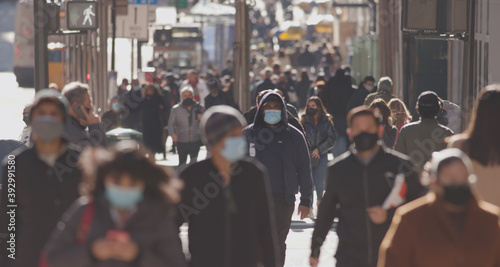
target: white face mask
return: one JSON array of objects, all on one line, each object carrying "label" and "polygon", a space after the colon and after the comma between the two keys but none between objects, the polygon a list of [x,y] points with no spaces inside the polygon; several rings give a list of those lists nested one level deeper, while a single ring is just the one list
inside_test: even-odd
[{"label": "white face mask", "polygon": [[365,89],[367,89],[369,91],[373,90],[374,86],[370,86],[364,85]]}]

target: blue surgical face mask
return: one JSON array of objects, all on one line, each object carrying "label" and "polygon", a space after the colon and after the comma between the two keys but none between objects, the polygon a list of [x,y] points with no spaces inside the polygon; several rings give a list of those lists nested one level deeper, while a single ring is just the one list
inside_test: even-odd
[{"label": "blue surgical face mask", "polygon": [[282,111],[280,110],[265,110],[264,117],[264,121],[269,124],[272,125],[276,124],[281,121],[281,115]]},{"label": "blue surgical face mask", "polygon": [[225,145],[224,149],[220,152],[222,156],[223,157],[227,160],[232,163],[236,162],[240,160],[246,155],[247,151],[247,143],[245,137],[241,136],[236,136],[238,137],[229,137],[224,140]]},{"label": "blue surgical face mask", "polygon": [[132,89],[134,91],[140,91],[142,88],[140,86],[136,85],[137,86],[133,86]]},{"label": "blue surgical face mask", "polygon": [[50,116],[42,116],[35,118],[32,122],[32,130],[39,140],[45,142],[51,142],[61,137],[64,131],[65,127],[64,123]]},{"label": "blue surgical face mask", "polygon": [[139,188],[128,187],[124,187],[112,184],[107,184],[105,187],[105,196],[108,201],[114,206],[120,209],[129,210],[135,207],[143,198],[143,189]]},{"label": "blue surgical face mask", "polygon": [[122,106],[122,104],[118,102],[112,104],[112,109],[116,111],[120,110]]}]

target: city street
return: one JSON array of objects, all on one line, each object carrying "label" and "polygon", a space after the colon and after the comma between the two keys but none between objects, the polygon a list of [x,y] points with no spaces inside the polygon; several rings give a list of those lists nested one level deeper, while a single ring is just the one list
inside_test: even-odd
[{"label": "city street", "polygon": [[[0,267],[56,266],[66,267],[77,261],[87,266],[262,266],[308,267],[363,266],[491,266],[500,262],[500,227],[498,223],[500,156],[499,128],[500,100],[500,32],[493,29],[500,24],[500,0],[477,1],[347,0],[167,0],[89,1],[0,0],[0,136],[3,161],[0,185]],[[21,138],[30,148],[15,156],[9,153]],[[286,259],[282,256],[292,205],[294,209],[286,242]],[[184,169],[196,152],[200,163]],[[29,118],[22,116],[26,105],[34,106]],[[319,201],[324,214],[316,221]],[[304,220],[298,215],[307,213],[309,204],[312,212]],[[182,219],[184,223],[178,232],[176,221]],[[182,173],[183,183],[172,177]],[[47,88],[35,101],[35,93]]]},{"label": "city street", "polygon": [[[12,72],[12,64],[14,33],[14,6],[9,3],[0,3],[0,115],[0,125],[2,125],[0,132],[0,139],[17,139],[22,131],[25,124],[22,120],[22,111],[25,105],[33,100],[35,92],[33,88],[19,88],[14,75]],[[288,236],[287,243],[287,255],[285,267],[303,267],[309,265],[310,240],[314,226],[314,222],[308,218],[303,221],[294,213],[291,229]],[[335,232],[331,231],[327,238],[323,247],[319,266],[334,266],[334,260],[333,256],[338,242]],[[117,57],[117,71],[124,77],[128,76],[130,72],[129,64],[130,62],[130,57]],[[157,153],[157,159],[159,164],[167,166],[178,166],[178,156],[174,154],[167,154],[167,160],[163,160],[161,155]],[[117,44],[117,54],[130,55],[130,47],[127,40],[121,39]],[[187,254],[187,229],[184,225],[181,229],[181,237],[184,250]],[[206,157],[206,151],[203,147],[198,159],[202,159]],[[170,148],[171,142],[170,138],[167,144]]]}]

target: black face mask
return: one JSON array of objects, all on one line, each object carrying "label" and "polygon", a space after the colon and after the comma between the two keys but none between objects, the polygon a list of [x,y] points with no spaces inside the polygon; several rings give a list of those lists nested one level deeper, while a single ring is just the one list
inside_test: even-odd
[{"label": "black face mask", "polygon": [[376,144],[379,139],[378,135],[377,133],[371,134],[366,132],[362,132],[362,133],[358,135],[353,137],[353,139],[355,146],[357,150],[363,152],[363,151],[367,151],[373,148]]},{"label": "black face mask", "polygon": [[316,115],[318,111],[318,109],[310,108],[308,108],[306,112],[308,116],[311,116],[312,117]]},{"label": "black face mask", "polygon": [[465,206],[469,201],[472,197],[472,194],[470,186],[466,185],[453,185],[449,186],[445,186],[444,189],[444,195],[443,199],[447,202],[454,205],[459,206]]},{"label": "black face mask", "polygon": [[28,127],[30,124],[30,117],[28,116],[23,116],[23,120]]},{"label": "black face mask", "polygon": [[192,98],[187,98],[183,100],[182,104],[185,106],[189,106],[194,105],[195,102],[194,101]]}]

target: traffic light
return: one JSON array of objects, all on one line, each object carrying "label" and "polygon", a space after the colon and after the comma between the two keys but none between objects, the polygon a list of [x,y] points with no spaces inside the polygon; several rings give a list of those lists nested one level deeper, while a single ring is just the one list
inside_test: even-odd
[{"label": "traffic light", "polygon": [[172,29],[157,29],[159,30],[155,30],[153,38],[155,43],[159,45],[165,45],[166,43],[170,43],[172,40]]},{"label": "traffic light", "polygon": [[97,30],[98,26],[97,17],[98,19],[97,10],[97,1],[67,1],[67,26],[69,30]]},{"label": "traffic light", "polygon": [[46,12],[49,19],[47,25],[47,32],[50,33],[54,33],[60,30],[60,7],[58,4],[51,2],[52,3],[47,3],[45,7]]}]

